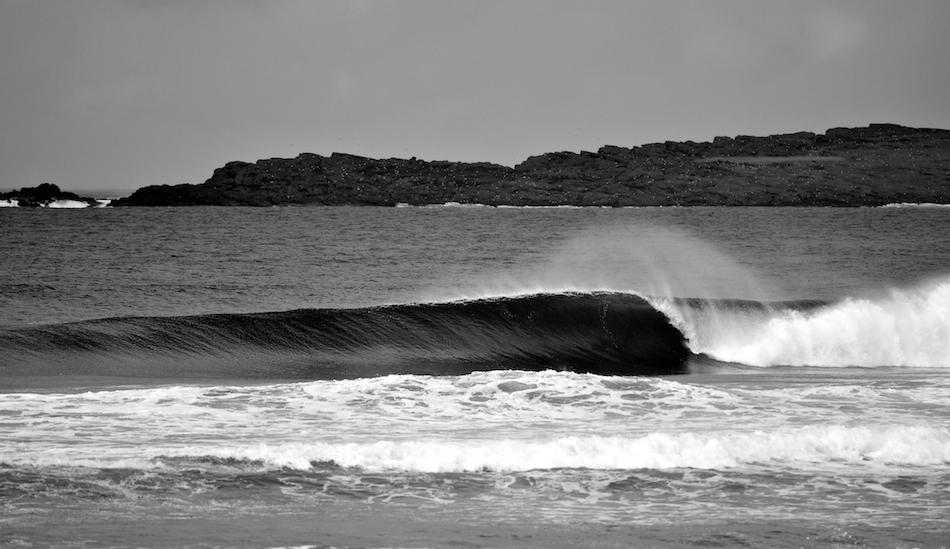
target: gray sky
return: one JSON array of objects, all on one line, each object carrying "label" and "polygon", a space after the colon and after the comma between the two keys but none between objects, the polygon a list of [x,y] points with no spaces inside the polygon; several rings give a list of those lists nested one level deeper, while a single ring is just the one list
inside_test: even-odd
[{"label": "gray sky", "polygon": [[415,156],[427,160],[488,161],[512,166],[532,155],[553,151],[595,150],[605,144],[632,146],[668,140],[707,141],[718,135],[762,135],[882,122],[950,129],[950,1],[801,0],[786,2],[761,0],[479,1],[85,0],[0,0],[0,190],[53,182],[65,189],[132,189],[152,184],[201,183],[227,161],[343,152],[379,158]]}]

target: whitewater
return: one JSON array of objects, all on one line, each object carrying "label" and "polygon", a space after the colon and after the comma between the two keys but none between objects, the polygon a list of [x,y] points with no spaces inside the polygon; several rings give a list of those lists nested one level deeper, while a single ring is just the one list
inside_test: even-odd
[{"label": "whitewater", "polygon": [[950,225],[948,209],[909,207],[853,210],[752,208],[538,209],[450,208],[332,208],[4,209],[0,271],[0,544],[39,547],[685,547],[944,547],[950,535]]},{"label": "whitewater", "polygon": [[820,305],[808,304],[807,310],[784,304],[758,304],[722,306],[714,302],[690,306],[666,300],[656,300],[657,308],[667,313],[689,340],[691,349],[723,361],[755,366],[876,367],[884,366],[941,368],[950,365],[950,279],[939,279],[910,288],[891,289],[883,296],[858,298],[848,297],[837,302]]}]

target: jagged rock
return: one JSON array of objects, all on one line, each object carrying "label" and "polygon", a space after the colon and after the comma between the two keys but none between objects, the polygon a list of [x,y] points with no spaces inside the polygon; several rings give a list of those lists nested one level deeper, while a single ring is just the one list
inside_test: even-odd
[{"label": "jagged rock", "polygon": [[759,137],[754,136],[716,137],[711,143],[669,142],[626,148],[607,144],[596,152],[554,152],[531,157],[513,168],[488,163],[428,162],[412,159],[374,159],[339,153],[326,157],[306,152],[292,159],[271,158],[252,163],[233,161],[216,170],[210,179],[199,185],[156,186],[141,188],[129,197],[112,202],[114,206],[173,206],[196,205],[245,206],[300,205],[419,205],[450,202],[501,205],[658,206],[873,206],[896,202],[950,202],[950,130],[908,128],[890,124],[873,124],[864,128],[833,128],[821,135],[805,132]]},{"label": "jagged rock", "polygon": [[24,187],[19,190],[0,194],[0,199],[5,201],[16,200],[19,207],[47,207],[52,203],[58,201],[71,201],[82,202],[94,207],[99,204],[94,198],[82,197],[74,193],[62,191],[57,185],[49,183],[43,183],[35,187]]}]

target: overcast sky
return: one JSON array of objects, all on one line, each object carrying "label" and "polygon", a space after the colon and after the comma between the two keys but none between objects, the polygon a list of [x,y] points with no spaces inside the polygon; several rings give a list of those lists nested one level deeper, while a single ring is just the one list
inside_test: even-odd
[{"label": "overcast sky", "polygon": [[708,141],[718,135],[763,135],[883,122],[950,129],[950,1],[801,0],[785,2],[758,0],[478,1],[88,0],[0,0],[0,191],[52,182],[67,190],[132,189],[152,184],[201,183],[227,161],[341,152],[380,158],[394,157],[517,164],[529,156],[551,151],[595,150],[606,144],[632,146],[669,140]]}]

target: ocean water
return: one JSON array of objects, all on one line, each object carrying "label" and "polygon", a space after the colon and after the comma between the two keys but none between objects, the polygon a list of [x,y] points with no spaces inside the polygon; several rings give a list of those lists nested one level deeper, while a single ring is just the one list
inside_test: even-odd
[{"label": "ocean water", "polygon": [[905,206],[873,209],[665,208],[223,208],[0,210],[0,546],[29,547],[949,547],[950,536],[950,208]]}]

